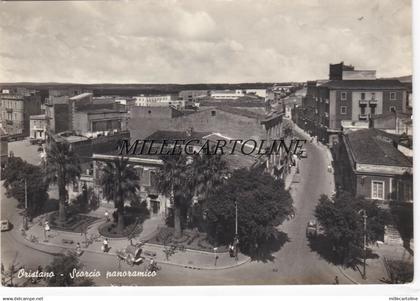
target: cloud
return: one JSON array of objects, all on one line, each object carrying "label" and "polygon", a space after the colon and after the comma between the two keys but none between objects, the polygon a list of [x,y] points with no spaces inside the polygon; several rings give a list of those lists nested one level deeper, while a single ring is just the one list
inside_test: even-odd
[{"label": "cloud", "polygon": [[271,81],[307,80],[327,77],[329,63],[344,61],[362,69],[378,69],[378,76],[390,76],[410,74],[412,54],[411,43],[411,5],[410,1],[376,0],[335,1],[331,0],[261,1],[242,0],[222,1],[149,1],[145,1],[9,2],[1,2],[0,19],[0,81],[52,81],[89,83],[100,82],[132,82],[163,83]]}]

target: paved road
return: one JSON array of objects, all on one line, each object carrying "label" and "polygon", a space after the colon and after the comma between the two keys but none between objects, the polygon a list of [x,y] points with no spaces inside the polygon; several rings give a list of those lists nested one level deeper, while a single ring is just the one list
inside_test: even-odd
[{"label": "paved road", "polygon": [[[348,280],[340,275],[336,267],[328,263],[309,248],[306,236],[306,224],[313,216],[315,206],[320,195],[324,193],[330,194],[332,190],[331,174],[327,170],[327,157],[320,147],[310,144],[306,146],[308,158],[300,163],[300,184],[296,185],[292,192],[296,214],[295,218],[283,224],[280,229],[287,233],[290,239],[279,251],[272,255],[276,258],[271,262],[253,262],[234,268],[223,270],[193,270],[162,264],[162,268],[154,278],[107,278],[103,277],[94,279],[97,285],[195,285],[273,284],[332,284],[335,276],[339,277],[341,283],[348,283]],[[51,259],[51,255],[32,250],[18,244],[9,232],[2,235],[2,260],[9,263],[17,250],[19,250],[19,262],[26,263],[47,264]],[[104,254],[84,253],[81,258],[86,270],[99,270],[103,276],[109,271],[119,271],[119,265],[116,258]],[[2,219],[5,208],[7,212],[14,212],[13,202],[2,199]],[[121,266],[121,270],[141,270],[145,267],[130,268],[124,262]]]}]

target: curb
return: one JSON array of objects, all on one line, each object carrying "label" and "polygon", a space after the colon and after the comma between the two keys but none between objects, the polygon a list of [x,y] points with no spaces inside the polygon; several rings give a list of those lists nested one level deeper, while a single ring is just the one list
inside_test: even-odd
[{"label": "curb", "polygon": [[[64,246],[52,243],[48,243],[40,242],[36,244],[31,242],[24,238],[18,239],[13,235],[12,235],[15,241],[20,242],[29,248],[33,249],[43,253],[55,256],[62,254],[45,250],[36,246],[40,245],[45,247],[59,248],[63,250],[74,250],[74,247]],[[218,267],[201,267],[193,265],[186,265],[168,261],[164,261],[156,259],[154,260],[160,264],[164,264],[181,267],[188,269],[203,270],[221,270],[233,268],[242,265],[251,261],[251,257],[247,257],[244,261],[242,261],[237,264],[228,266]],[[99,251],[91,250],[82,247],[82,251],[97,254],[101,254],[111,256],[116,256],[116,253],[111,253]],[[195,250],[191,250],[191,252],[203,253],[207,255],[214,253],[203,252]],[[161,245],[147,244],[145,245],[159,246]],[[189,248],[185,250],[190,250]]]},{"label": "curb", "polygon": [[337,267],[337,268],[345,278],[346,278],[354,284],[362,284],[356,281],[346,274],[342,268],[338,266]]}]

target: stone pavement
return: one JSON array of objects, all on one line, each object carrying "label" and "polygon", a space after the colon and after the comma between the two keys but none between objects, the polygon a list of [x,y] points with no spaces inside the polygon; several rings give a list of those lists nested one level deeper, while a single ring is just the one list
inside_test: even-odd
[{"label": "stone pavement", "polygon": [[[59,231],[52,229],[46,234],[42,225],[46,216],[40,216],[35,219],[29,224],[29,228],[24,235],[19,235],[20,232],[16,231],[17,239],[29,247],[47,253],[55,254],[64,253],[67,251],[75,251],[77,242],[79,243],[83,252],[91,252],[115,257],[118,250],[124,250],[130,243],[127,238],[108,238],[109,251],[105,253],[101,249],[104,238],[98,233],[98,227],[104,222],[104,218],[97,222],[89,226],[86,237],[88,241],[86,244],[85,236],[79,233]],[[242,254],[239,255],[237,261],[233,258],[227,252],[214,254],[214,253],[188,249],[182,250],[175,250],[175,253],[167,258],[164,251],[165,247],[160,245],[146,243],[143,247],[143,252],[148,251],[144,254],[147,259],[153,258],[147,254],[154,254],[153,259],[157,262],[163,264],[168,264],[191,269],[225,269],[235,267],[251,261],[249,257]],[[133,244],[150,239],[156,231],[158,226],[162,224],[160,217],[153,217],[145,221],[143,230],[139,237],[132,240]],[[84,258],[82,253],[81,258]]]}]

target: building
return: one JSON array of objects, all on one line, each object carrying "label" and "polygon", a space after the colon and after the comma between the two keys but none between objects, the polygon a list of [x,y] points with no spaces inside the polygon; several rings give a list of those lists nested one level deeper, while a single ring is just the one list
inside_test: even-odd
[{"label": "building", "polygon": [[5,165],[7,161],[8,155],[8,136],[6,132],[4,131],[2,127],[0,127],[0,159],[1,167],[2,169]]},{"label": "building", "polygon": [[405,86],[397,80],[389,79],[374,79],[375,72],[370,70],[356,70],[351,66],[346,66],[341,63],[337,65],[330,65],[330,80],[316,81],[309,81],[307,84],[307,94],[303,100],[302,107],[294,112],[294,119],[298,124],[302,128],[314,136],[317,136],[319,140],[330,145],[338,141],[338,136],[343,128],[343,124],[349,124],[349,122],[356,122],[369,124],[369,120],[375,116],[390,112],[407,112],[406,97],[407,90]]},{"label": "building", "polygon": [[103,135],[107,135],[110,133],[123,132],[127,130],[127,120],[128,114],[125,106],[115,104],[114,106],[102,108],[95,106],[84,107],[79,110],[74,112],[73,123],[72,129],[75,134],[84,136],[89,138]]},{"label": "building", "polygon": [[134,97],[136,106],[147,107],[167,107],[171,106],[177,108],[177,109],[181,109],[185,108],[185,101],[183,100],[176,100],[170,95],[148,95],[150,96],[140,95],[142,96],[138,96]]},{"label": "building", "polygon": [[41,97],[38,91],[21,88],[17,89],[4,89],[0,95],[0,114],[2,126],[9,136],[20,136],[25,137],[29,136],[30,130],[30,116],[41,114]]},{"label": "building", "polygon": [[412,161],[401,152],[397,148],[400,139],[396,136],[376,129],[362,129],[357,131],[353,131],[343,135],[342,142],[337,146],[334,159],[335,163],[336,181],[339,188],[350,192],[354,195],[360,195],[368,199],[376,200],[384,204],[390,201],[395,201],[412,202],[413,198],[413,165]]},{"label": "building", "polygon": [[54,91],[58,92],[48,98],[45,104],[45,113],[48,120],[48,131],[52,133],[58,133],[73,130],[74,114],[80,107],[92,103],[93,94],[87,92],[73,96],[65,95],[58,93],[63,91]]},{"label": "building", "polygon": [[267,96],[267,90],[265,89],[245,89],[245,93],[249,95],[255,95],[261,98],[265,99]]},{"label": "building", "polygon": [[371,127],[385,131],[389,133],[400,135],[404,134],[408,136],[413,136],[413,123],[411,114],[407,113],[397,112],[387,112],[380,115],[373,116],[371,119]]},{"label": "building", "polygon": [[216,100],[235,100],[239,98],[239,97],[243,97],[245,94],[243,90],[242,90],[236,89],[238,90],[214,90],[210,91],[210,97]]},{"label": "building", "polygon": [[[157,189],[157,184],[156,175],[158,171],[163,164],[163,161],[156,156],[151,156],[141,155],[139,156],[127,156],[130,164],[135,168],[139,178],[139,185],[140,189],[139,193],[141,200],[147,201],[147,206],[152,216],[158,216],[165,218],[168,214],[171,207],[170,199],[167,197],[159,193]],[[102,206],[109,207],[113,207],[113,203],[106,200],[103,196],[102,188],[100,182],[103,167],[106,162],[110,162],[121,158],[114,152],[106,153],[101,152],[93,154],[93,182],[94,190],[98,197]]]},{"label": "building", "polygon": [[47,128],[48,122],[47,118],[45,114],[40,114],[42,115],[34,115],[30,116],[30,139],[35,140],[39,140],[43,141],[46,140],[47,134]]},{"label": "building", "polygon": [[179,98],[183,100],[187,103],[192,103],[199,102],[200,100],[209,96],[209,91],[207,90],[184,90],[179,92]]}]

